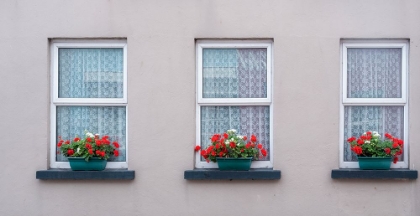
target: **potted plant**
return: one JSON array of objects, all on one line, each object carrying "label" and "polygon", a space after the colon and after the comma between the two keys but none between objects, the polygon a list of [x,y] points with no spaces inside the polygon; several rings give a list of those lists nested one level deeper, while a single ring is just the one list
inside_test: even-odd
[{"label": "potted plant", "polygon": [[237,134],[236,129],[231,129],[226,132],[222,134],[214,134],[211,138],[211,144],[207,148],[203,149],[198,145],[194,148],[196,152],[200,151],[201,157],[202,155],[207,162],[217,162],[220,170],[249,170],[251,165],[251,160],[257,160],[263,157],[267,156],[267,151],[264,149],[262,144],[257,144],[257,138],[255,135],[251,135],[250,139],[248,141],[248,137]]},{"label": "potted plant", "polygon": [[57,145],[60,149],[61,153],[68,158],[70,165],[71,169],[75,171],[82,170],[104,170],[106,166],[107,160],[111,155],[118,156],[120,152],[116,149],[119,148],[119,143],[115,141],[111,143],[107,135],[102,136],[101,138],[99,134],[94,134],[86,131],[84,139],[77,136],[72,141],[68,140],[63,140],[59,135],[59,141]]},{"label": "potted plant", "polygon": [[397,138],[388,133],[385,133],[385,140],[381,140],[381,135],[375,131],[368,131],[364,133],[358,138],[352,136],[347,140],[351,146],[351,150],[357,155],[360,169],[389,169],[392,161],[395,163],[398,161],[398,156],[402,154],[403,150],[403,140]]}]

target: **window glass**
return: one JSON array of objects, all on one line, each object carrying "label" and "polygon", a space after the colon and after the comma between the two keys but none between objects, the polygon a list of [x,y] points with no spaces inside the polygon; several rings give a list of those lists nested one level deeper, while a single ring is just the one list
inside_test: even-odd
[{"label": "window glass", "polygon": [[387,49],[383,48],[351,48],[347,50],[347,74],[348,72],[347,88],[348,98],[402,98],[402,79],[401,81],[402,65],[401,58],[402,54],[402,50],[398,48]]},{"label": "window glass", "polygon": [[203,98],[267,98],[267,49],[259,48],[221,49],[217,48],[205,48],[203,51],[203,66],[202,70],[203,74]]},{"label": "window glass", "polygon": [[[116,141],[120,144],[119,151],[119,156],[117,157],[112,156],[109,161],[125,161],[126,155],[125,146],[126,148],[126,107],[110,106],[58,106],[56,110],[56,120],[57,124],[56,135],[57,139],[55,143],[59,143],[59,137],[66,140],[72,139],[77,135],[84,138],[86,129],[94,133],[100,133],[101,136],[105,135],[109,135],[109,140]],[[68,161],[59,151],[57,154],[57,161]]]},{"label": "window glass", "polygon": [[[394,136],[402,139],[404,136],[404,106],[346,106],[344,114],[344,143],[346,143],[345,154],[344,161],[357,161],[356,155],[350,150],[350,146],[347,141],[348,138],[353,137],[358,137],[365,132],[369,130],[379,132],[383,137],[385,133],[389,133]],[[400,160],[403,160],[403,155],[401,155]]]},{"label": "window glass", "polygon": [[123,49],[119,48],[61,48],[57,51],[59,52],[58,73],[59,77],[58,84],[58,94],[59,98],[123,98]]},{"label": "window glass", "polygon": [[[211,144],[210,139],[211,136],[216,133],[221,133],[231,129],[236,129],[238,133],[245,136],[256,135],[258,139],[257,142],[263,144],[264,148],[268,151],[270,150],[270,110],[269,106],[201,106],[201,141],[203,148]],[[269,160],[269,154],[267,157],[261,160]]]}]

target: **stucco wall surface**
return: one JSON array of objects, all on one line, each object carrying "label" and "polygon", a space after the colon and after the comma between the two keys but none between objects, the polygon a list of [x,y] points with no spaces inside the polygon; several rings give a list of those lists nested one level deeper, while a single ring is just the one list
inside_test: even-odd
[{"label": "stucco wall surface", "polygon": [[[0,5],[0,153],[0,215],[249,215],[317,215],[321,216],[380,215],[420,216],[420,180],[334,180],[330,178],[331,170],[339,167],[340,72],[340,38],[409,39],[409,140],[410,168],[417,169],[420,163],[419,131],[420,127],[420,62],[420,1],[416,0],[205,0],[71,0],[1,0]],[[49,38],[109,38],[126,37],[128,50],[128,121],[129,169],[137,171],[134,181],[43,181],[35,179],[35,171],[48,169],[50,117],[50,65]],[[273,88],[274,168],[283,171],[280,181],[189,181],[183,179],[184,170],[193,169],[196,122],[196,71],[195,38],[273,39]]]}]

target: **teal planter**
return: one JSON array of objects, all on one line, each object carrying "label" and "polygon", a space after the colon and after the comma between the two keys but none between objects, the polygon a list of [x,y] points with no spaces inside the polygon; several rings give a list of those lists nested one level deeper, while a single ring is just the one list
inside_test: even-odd
[{"label": "teal planter", "polygon": [[363,170],[389,170],[391,165],[392,159],[392,157],[358,157],[359,165],[360,169]]},{"label": "teal planter", "polygon": [[228,170],[246,171],[250,170],[252,157],[246,158],[227,158],[217,157],[216,159],[218,164],[219,170],[223,171]]},{"label": "teal planter", "polygon": [[105,169],[107,162],[105,159],[94,158],[90,158],[87,162],[84,158],[80,157],[68,157],[71,169],[74,171],[100,171]]}]

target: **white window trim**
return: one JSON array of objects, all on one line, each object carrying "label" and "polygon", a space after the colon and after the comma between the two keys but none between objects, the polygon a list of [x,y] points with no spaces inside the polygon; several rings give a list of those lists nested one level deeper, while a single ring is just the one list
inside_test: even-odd
[{"label": "white window trim", "polygon": [[[128,168],[128,132],[127,127],[128,123],[127,100],[127,44],[126,40],[54,40],[51,44],[51,56],[52,60],[51,63],[51,84],[52,88],[51,96],[50,117],[51,121],[50,136],[50,168],[70,168],[69,163],[67,162],[60,162],[56,161],[56,139],[56,110],[57,106],[121,106],[126,107],[126,145],[125,149],[126,153],[126,162],[108,162],[105,168]],[[58,98],[58,48],[122,48],[123,50],[123,98]]]},{"label": "white window trim", "polygon": [[[341,44],[341,52],[342,56],[341,61],[341,78],[342,76],[341,89],[342,93],[340,103],[340,130],[339,139],[340,146],[339,151],[340,161],[339,168],[359,168],[358,161],[350,162],[344,161],[344,145],[346,144],[344,138],[344,108],[347,106],[404,106],[404,134],[402,138],[404,141],[404,150],[403,148],[404,161],[398,161],[396,164],[392,163],[391,168],[409,168],[408,148],[409,150],[408,133],[408,78],[408,42],[405,40],[343,40]],[[347,98],[347,48],[402,48],[402,67],[401,88],[402,94],[401,98]]]},{"label": "white window trim", "polygon": [[[226,40],[222,41],[212,40],[198,40],[196,44],[196,54],[197,88],[196,95],[197,93],[196,114],[196,142],[199,146],[201,142],[201,106],[269,106],[270,112],[270,149],[269,153],[270,161],[252,161],[251,168],[273,168],[273,114],[272,91],[272,58],[273,54],[272,49],[272,41],[268,40]],[[202,69],[202,52],[204,48],[263,48],[267,49],[267,98],[203,98],[202,95],[203,82]],[[218,168],[217,163],[201,161],[201,157],[200,152],[197,152],[195,156],[195,168]]]}]

